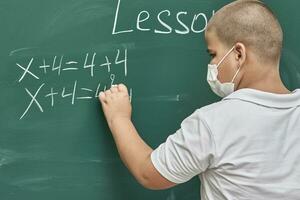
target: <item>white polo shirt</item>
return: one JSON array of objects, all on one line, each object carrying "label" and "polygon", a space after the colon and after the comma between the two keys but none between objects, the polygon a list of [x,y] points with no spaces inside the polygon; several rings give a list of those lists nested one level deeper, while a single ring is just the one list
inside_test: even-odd
[{"label": "white polo shirt", "polygon": [[290,94],[276,94],[250,89],[241,89],[225,97],[222,101],[200,108],[182,122],[181,127],[175,134],[169,136],[166,141],[153,151],[151,159],[156,169],[168,180],[175,183],[184,183],[198,174],[201,181],[201,200],[300,200],[300,89],[295,90]]}]

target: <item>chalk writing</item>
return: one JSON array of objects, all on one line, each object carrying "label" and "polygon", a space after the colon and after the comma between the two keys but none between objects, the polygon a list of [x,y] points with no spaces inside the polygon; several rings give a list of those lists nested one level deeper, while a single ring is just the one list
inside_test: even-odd
[{"label": "chalk writing", "polygon": [[[173,33],[185,35],[184,34],[194,33],[196,34],[204,32],[207,26],[208,22],[208,18],[206,14],[202,12],[191,14],[185,11],[180,11],[176,13],[173,13],[169,10],[163,10],[156,14],[156,16],[151,16],[149,11],[145,10],[140,11],[137,15],[136,19],[135,24],[127,25],[128,28],[119,28],[119,23],[120,15],[121,0],[118,1],[116,8],[114,22],[112,30],[112,35],[131,33],[135,31],[146,32],[151,31],[156,34],[169,34]],[[149,20],[153,20],[157,21],[160,27],[146,27],[144,23]],[[168,22],[168,18],[176,18],[176,28],[179,24],[180,29],[175,28]],[[189,19],[189,15],[193,15],[191,23],[185,22]],[[214,10],[212,10],[212,15],[214,14]]]},{"label": "chalk writing", "polygon": [[[122,50],[117,49],[113,59],[106,55],[102,57],[95,52],[91,53],[86,53],[82,62],[76,60],[71,58],[67,60],[67,56],[62,55],[60,56],[53,56],[48,64],[46,58],[29,58],[28,61],[16,62],[16,66],[21,70],[21,75],[18,81],[19,85],[23,86],[26,84],[25,79],[30,79],[31,87],[32,88],[24,87],[25,94],[30,99],[26,107],[20,116],[20,120],[29,115],[30,111],[33,107],[37,107],[40,112],[44,112],[44,107],[53,108],[58,103],[64,101],[69,101],[70,105],[74,105],[78,102],[96,99],[101,91],[104,91],[116,83],[117,77],[123,76],[122,77],[126,78],[128,74],[128,53],[127,49]],[[63,86],[57,86],[57,83],[47,82],[48,75],[60,77],[63,73],[67,73],[67,71],[84,71],[88,70],[88,73],[83,73],[79,76],[85,76],[90,77],[90,79],[99,75],[103,78],[103,73],[108,75],[104,80],[99,80],[98,84],[88,85],[83,81],[78,80],[80,79],[74,77],[73,82],[70,83],[70,76],[72,76],[71,72],[65,76],[60,78],[68,77],[68,81],[62,80]],[[119,66],[124,66],[121,74],[112,73],[112,67],[116,67]],[[32,84],[32,80],[39,82],[39,86],[33,88]],[[132,99],[132,88],[129,88],[130,98],[130,102]],[[97,68],[105,68],[101,71],[96,71]],[[40,73],[35,72],[39,70]],[[101,57],[102,61],[98,58]]]}]

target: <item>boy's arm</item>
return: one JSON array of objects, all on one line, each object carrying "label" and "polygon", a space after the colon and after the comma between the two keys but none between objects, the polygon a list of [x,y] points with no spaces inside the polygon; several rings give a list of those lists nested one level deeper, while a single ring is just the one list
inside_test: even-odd
[{"label": "boy's arm", "polygon": [[152,163],[150,156],[153,150],[145,143],[139,135],[133,124],[131,120],[131,106],[127,89],[125,85],[121,84],[113,87],[111,89],[100,93],[99,98],[101,102],[103,110],[117,147],[119,153],[121,158],[125,165],[130,171],[138,181],[141,184],[145,187],[151,189],[164,189],[169,188],[176,185],[165,178],[156,170]]}]

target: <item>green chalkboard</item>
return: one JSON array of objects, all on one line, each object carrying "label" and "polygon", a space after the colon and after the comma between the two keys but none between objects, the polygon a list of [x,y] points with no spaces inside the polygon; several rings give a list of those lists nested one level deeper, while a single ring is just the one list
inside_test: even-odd
[{"label": "green chalkboard", "polygon": [[[147,190],[140,186],[129,173],[120,160],[97,98],[98,93],[114,84],[123,82],[129,87],[133,108],[133,120],[141,136],[154,148],[178,129],[182,120],[198,108],[219,100],[210,90],[206,81],[207,64],[209,61],[203,36],[207,22],[216,10],[229,1],[219,0],[152,1],[140,0],[44,0],[0,0],[0,89],[1,93],[0,106],[0,199],[7,200],[70,200],[119,200],[123,199],[192,200],[200,199],[199,180],[195,178],[186,183],[164,191],[155,191]],[[299,87],[300,80],[299,28],[300,14],[298,10],[299,2],[289,0],[268,2],[278,16],[285,32],[285,38],[281,68],[282,77],[290,90]]]}]

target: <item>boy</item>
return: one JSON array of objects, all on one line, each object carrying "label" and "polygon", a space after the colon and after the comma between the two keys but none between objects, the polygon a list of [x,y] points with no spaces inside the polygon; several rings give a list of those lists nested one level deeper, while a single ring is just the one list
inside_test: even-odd
[{"label": "boy", "polygon": [[283,35],[280,25],[270,9],[260,1],[252,0],[237,0],[220,9],[209,21],[205,34],[208,50],[212,58],[208,67],[207,80],[212,90],[218,95],[224,98],[219,102],[200,108],[183,121],[179,130],[153,151],[139,136],[131,120],[131,107],[126,86],[122,84],[115,86],[99,95],[103,110],[115,141],[122,160],[138,181],[144,186],[151,189],[165,189],[188,180],[197,175],[201,178],[201,200],[249,199],[254,200],[265,199],[280,200],[284,199],[293,200],[300,199],[300,89],[290,92],[281,81],[279,73],[279,64],[282,45]]}]

